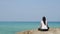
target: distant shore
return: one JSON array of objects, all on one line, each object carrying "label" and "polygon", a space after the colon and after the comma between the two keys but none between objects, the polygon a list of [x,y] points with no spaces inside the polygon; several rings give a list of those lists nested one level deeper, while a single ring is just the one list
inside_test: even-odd
[{"label": "distant shore", "polygon": [[17,34],[60,34],[60,28],[50,28],[49,31],[38,31],[37,29],[26,31],[20,32],[15,33]]}]

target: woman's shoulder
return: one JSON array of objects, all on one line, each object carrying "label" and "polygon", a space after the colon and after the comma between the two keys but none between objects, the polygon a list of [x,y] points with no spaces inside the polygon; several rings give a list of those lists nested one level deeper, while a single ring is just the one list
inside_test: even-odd
[{"label": "woman's shoulder", "polygon": [[41,22],[42,23],[43,23],[42,19]]}]

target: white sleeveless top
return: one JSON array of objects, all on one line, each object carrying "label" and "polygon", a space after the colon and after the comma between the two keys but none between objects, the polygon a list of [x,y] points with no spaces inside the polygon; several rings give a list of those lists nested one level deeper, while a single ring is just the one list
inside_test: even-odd
[{"label": "white sleeveless top", "polygon": [[46,26],[42,20],[41,22],[41,29],[48,29],[47,24],[47,20],[46,22]]}]

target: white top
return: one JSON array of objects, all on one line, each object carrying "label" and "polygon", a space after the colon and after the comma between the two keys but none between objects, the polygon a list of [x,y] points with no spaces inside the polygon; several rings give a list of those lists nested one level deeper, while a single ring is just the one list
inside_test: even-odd
[{"label": "white top", "polygon": [[47,20],[46,22],[46,26],[42,20],[41,22],[41,29],[48,29],[47,24]]}]

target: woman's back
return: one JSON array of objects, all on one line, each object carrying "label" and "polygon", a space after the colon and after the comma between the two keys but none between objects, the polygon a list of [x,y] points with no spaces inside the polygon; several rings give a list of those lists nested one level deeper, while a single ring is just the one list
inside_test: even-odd
[{"label": "woman's back", "polygon": [[44,29],[48,29],[47,26],[48,25],[43,23],[45,22],[41,21],[41,27],[39,28]]},{"label": "woman's back", "polygon": [[41,25],[40,28],[37,29],[43,31],[48,31],[49,28],[47,22],[46,17],[43,17],[41,21]]}]

